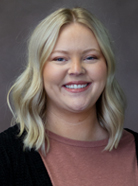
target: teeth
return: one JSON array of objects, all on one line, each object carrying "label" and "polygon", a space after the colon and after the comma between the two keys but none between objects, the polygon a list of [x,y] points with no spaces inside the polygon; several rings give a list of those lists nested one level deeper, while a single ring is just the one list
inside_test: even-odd
[{"label": "teeth", "polygon": [[79,85],[73,84],[75,85],[65,85],[65,87],[72,89],[77,89],[86,87],[88,84]]}]

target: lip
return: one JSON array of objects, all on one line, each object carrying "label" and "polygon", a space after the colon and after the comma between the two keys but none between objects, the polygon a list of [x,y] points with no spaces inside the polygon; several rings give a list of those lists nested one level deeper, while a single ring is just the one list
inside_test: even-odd
[{"label": "lip", "polygon": [[[78,93],[86,91],[90,86],[91,84],[91,82],[81,81],[71,81],[73,82],[68,82],[68,83],[63,85],[63,87],[66,91],[74,93]],[[65,85],[73,85],[71,84],[76,84],[77,85],[82,84],[80,85],[85,84],[89,84],[87,86],[83,88],[73,89],[65,87]]]}]

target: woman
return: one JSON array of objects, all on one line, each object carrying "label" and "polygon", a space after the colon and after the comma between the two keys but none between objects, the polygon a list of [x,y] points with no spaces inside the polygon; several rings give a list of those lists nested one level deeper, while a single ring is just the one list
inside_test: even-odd
[{"label": "woman", "polygon": [[10,91],[12,94],[12,103],[14,106],[14,113],[9,105],[9,94],[8,97],[8,103],[10,108],[13,113],[16,124],[0,135],[0,162],[1,166],[0,171],[0,181],[1,185],[36,185],[73,186],[96,185],[101,186],[106,185],[129,186],[138,184],[137,177],[137,163],[134,136],[129,132],[123,129],[125,106],[125,99],[122,91],[114,77],[115,69],[114,55],[111,47],[111,43],[107,31],[100,22],[93,15],[83,8],[79,8],[67,9],[63,8],[56,11],[50,15],[39,24],[34,31],[29,41],[28,54],[28,65],[24,71],[12,87]]}]

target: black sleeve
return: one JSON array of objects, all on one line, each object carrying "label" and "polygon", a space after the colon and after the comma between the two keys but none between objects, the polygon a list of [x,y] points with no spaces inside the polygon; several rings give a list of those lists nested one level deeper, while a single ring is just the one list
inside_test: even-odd
[{"label": "black sleeve", "polygon": [[7,131],[1,133],[0,136],[0,186],[7,186],[14,185],[13,181],[14,175],[13,168],[13,164],[12,166],[13,162],[11,161],[12,155],[13,157],[11,150],[12,145],[12,141],[11,136],[13,136],[9,133],[11,130],[9,132],[9,129],[7,133]]},{"label": "black sleeve", "polygon": [[19,134],[19,130],[17,125],[13,126],[15,127],[11,127],[5,131],[0,134],[0,186],[52,186],[52,184],[50,178],[46,169],[38,152],[33,149],[29,150],[26,149],[24,152],[23,147],[23,143],[24,133],[23,135],[19,137],[18,134]]}]

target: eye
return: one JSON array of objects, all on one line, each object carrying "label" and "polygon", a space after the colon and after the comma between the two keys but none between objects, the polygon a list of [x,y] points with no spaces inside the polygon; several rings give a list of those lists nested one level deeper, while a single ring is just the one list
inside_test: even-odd
[{"label": "eye", "polygon": [[87,56],[89,57],[85,58],[85,60],[94,60],[98,58],[95,56]]},{"label": "eye", "polygon": [[57,61],[61,62],[66,61],[66,59],[61,57],[56,57],[58,58],[54,58],[53,61]]}]

